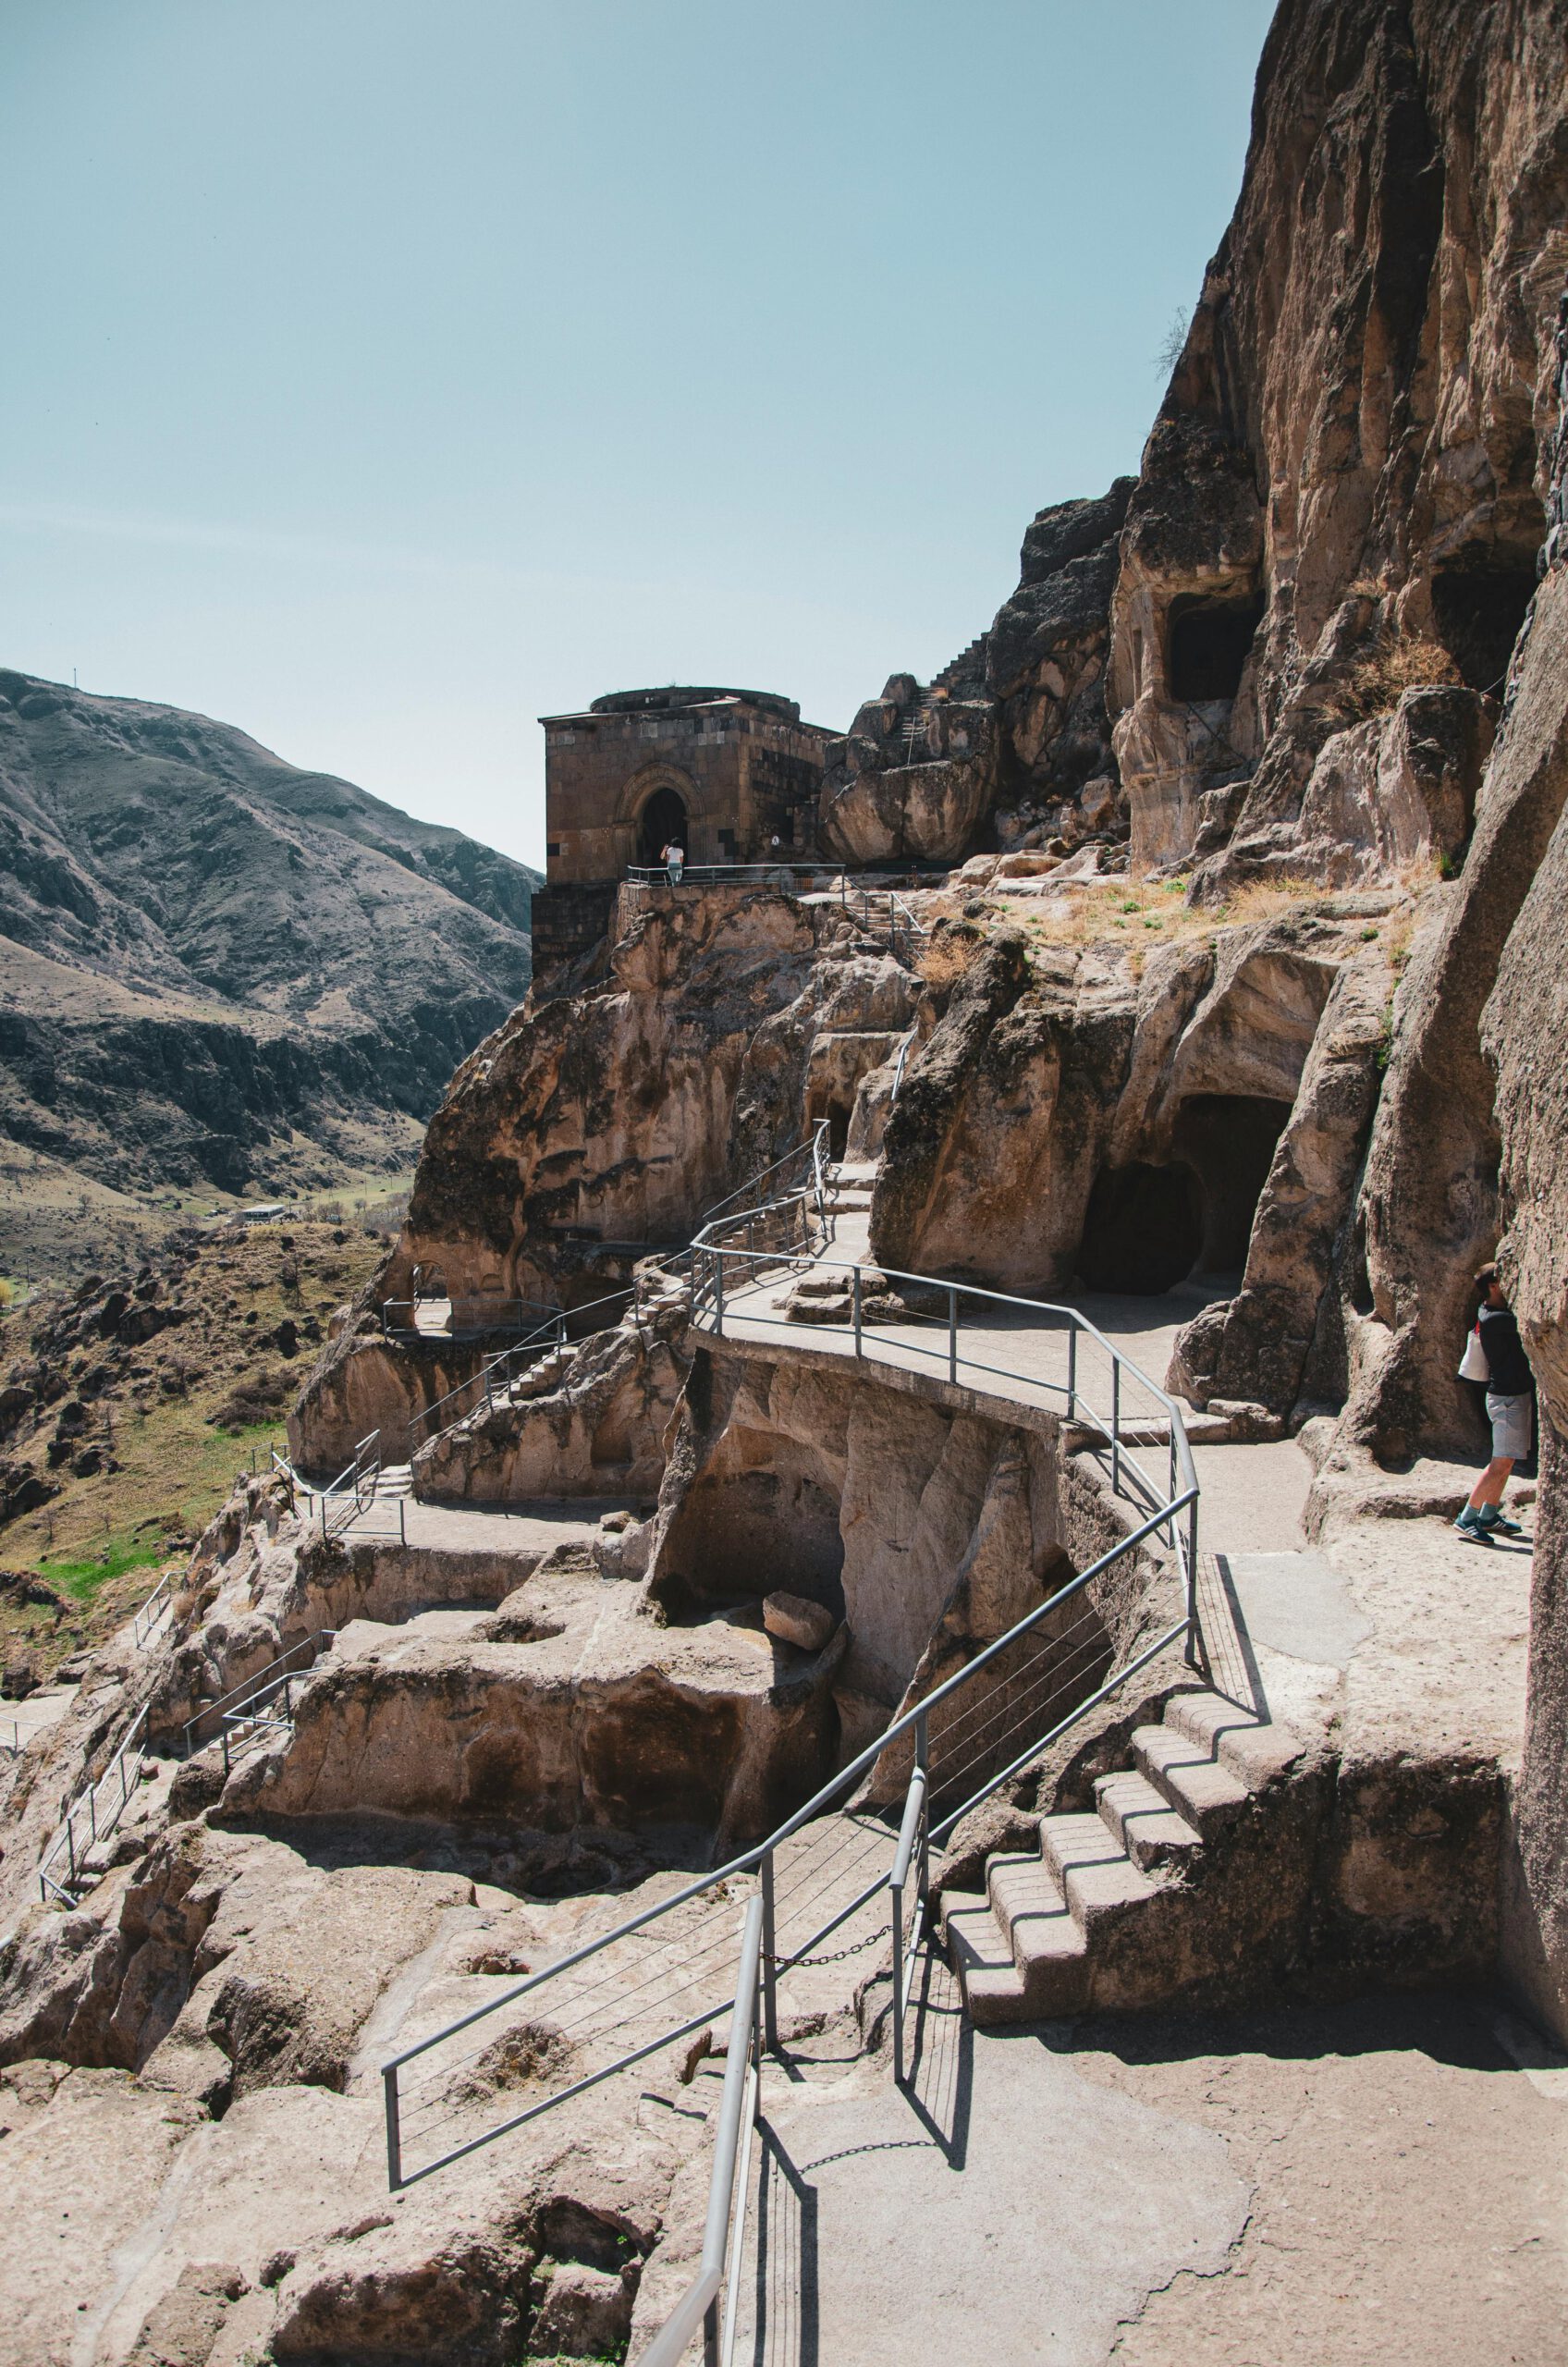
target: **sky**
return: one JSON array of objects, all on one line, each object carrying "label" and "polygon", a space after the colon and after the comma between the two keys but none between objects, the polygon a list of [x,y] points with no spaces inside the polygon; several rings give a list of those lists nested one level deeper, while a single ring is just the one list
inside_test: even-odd
[{"label": "sky", "polygon": [[1133,471],[1165,383],[1158,357],[1173,319],[1189,315],[1239,186],[1268,0],[0,0],[0,208],[7,227],[0,405],[0,665],[219,717],[303,767],[338,773],[411,812],[543,863],[543,738],[535,720],[617,688],[684,681],[776,690],[836,729],[898,668],[926,678],[985,628],[1014,582],[1021,533],[1035,510]]}]

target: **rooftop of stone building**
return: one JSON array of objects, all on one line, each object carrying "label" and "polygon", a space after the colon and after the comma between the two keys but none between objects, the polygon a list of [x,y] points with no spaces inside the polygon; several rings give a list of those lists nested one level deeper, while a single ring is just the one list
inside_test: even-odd
[{"label": "rooftop of stone building", "polygon": [[680,713],[694,708],[728,704],[746,705],[766,711],[788,722],[799,722],[801,715],[800,704],[778,694],[730,687],[674,684],[616,692],[594,699],[586,709],[539,718],[544,724],[573,722],[596,716]]}]

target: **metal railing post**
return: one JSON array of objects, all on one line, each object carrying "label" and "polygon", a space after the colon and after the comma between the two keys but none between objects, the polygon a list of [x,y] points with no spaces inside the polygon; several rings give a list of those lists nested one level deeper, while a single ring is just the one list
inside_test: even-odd
[{"label": "metal railing post", "polygon": [[862,1321],[862,1270],[858,1263],[852,1268],[852,1306],[854,1354],[858,1359],[863,1354]]},{"label": "metal railing post", "polygon": [[715,1262],[715,1336],[723,1337],[724,1297],[723,1250],[716,1249],[714,1253]]},{"label": "metal railing post", "polygon": [[763,2021],[765,2042],[768,2052],[778,2054],[779,2044],[778,2029],[774,1853],[770,1848],[764,1857],[761,1867],[761,1890],[763,1911],[761,1947],[762,1968]]},{"label": "metal railing post", "polygon": [[1205,1664],[1199,1622],[1197,1591],[1198,1554],[1198,1501],[1195,1495],[1188,1512],[1187,1581],[1188,1630],[1186,1654],[1187,1665],[1201,1670]]},{"label": "metal railing post", "polygon": [[926,1714],[923,1710],[917,1716],[915,1729],[915,1767],[926,1779],[926,1801],[923,1806],[919,1849],[919,1870],[917,1893],[923,1918],[929,1891],[929,1772],[928,1722]]},{"label": "metal railing post", "polygon": [[388,2181],[389,2190],[397,2193],[402,2186],[401,2170],[400,2128],[398,2067],[395,2062],[384,2067],[383,2072]]},{"label": "metal railing post", "polygon": [[904,1962],[903,1957],[903,1883],[896,1879],[889,1884],[892,1912],[892,2005],[895,2084],[901,2087],[905,2077],[903,2031]]},{"label": "metal railing post", "polygon": [[1121,1481],[1120,1410],[1121,1379],[1121,1358],[1113,1353],[1112,1371],[1111,1444],[1112,1449],[1111,1481],[1113,1493],[1119,1492]]},{"label": "metal railing post", "polygon": [[1076,1418],[1076,1376],[1078,1336],[1077,1323],[1072,1322],[1069,1329],[1068,1376],[1068,1418],[1071,1422]]},{"label": "metal railing post", "polygon": [[953,1285],[949,1285],[949,1381],[956,1384],[957,1373],[957,1288]]}]

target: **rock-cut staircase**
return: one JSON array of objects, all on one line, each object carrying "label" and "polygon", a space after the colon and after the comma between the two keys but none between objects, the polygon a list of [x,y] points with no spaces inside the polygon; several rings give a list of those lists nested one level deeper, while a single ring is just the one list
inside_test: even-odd
[{"label": "rock-cut staircase", "polygon": [[949,1891],[944,1896],[941,1925],[973,2020],[984,2027],[1156,2003],[1204,1968],[1194,1959],[1194,1916],[1176,1916],[1206,1847],[1245,1817],[1256,1792],[1297,1758],[1301,1746],[1287,1730],[1211,1690],[1191,1690],[1172,1697],[1160,1723],[1134,1730],[1132,1768],[1096,1779],[1096,1810],[1041,1817],[1038,1851],[992,1856],[986,1862],[985,1895]]}]

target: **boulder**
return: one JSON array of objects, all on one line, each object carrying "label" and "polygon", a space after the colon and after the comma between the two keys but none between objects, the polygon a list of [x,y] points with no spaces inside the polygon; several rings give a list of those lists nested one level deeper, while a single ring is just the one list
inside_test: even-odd
[{"label": "boulder", "polygon": [[777,1590],[763,1598],[763,1622],[768,1633],[809,1654],[822,1650],[833,1636],[837,1623],[832,1612],[826,1606],[787,1590]]}]

